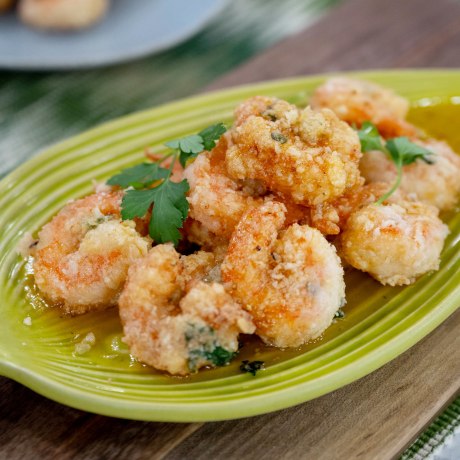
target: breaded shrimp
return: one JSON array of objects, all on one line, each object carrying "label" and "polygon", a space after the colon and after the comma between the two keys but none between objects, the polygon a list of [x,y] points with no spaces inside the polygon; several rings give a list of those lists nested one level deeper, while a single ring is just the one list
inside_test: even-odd
[{"label": "breaded shrimp", "polygon": [[413,137],[419,135],[419,130],[414,126],[405,120],[409,107],[409,101],[391,90],[370,82],[341,77],[337,77],[328,80],[316,89],[309,102],[314,109],[329,108],[341,119],[352,125],[359,127],[366,121],[372,121],[378,128],[382,136],[386,138],[401,136]]},{"label": "breaded shrimp", "polygon": [[268,202],[256,208],[249,209],[238,225],[232,237],[228,251],[221,268],[223,280],[232,294],[252,315],[257,333],[265,343],[279,347],[296,347],[321,335],[331,323],[335,313],[343,303],[345,298],[345,287],[342,268],[334,247],[328,243],[318,230],[305,226],[294,224],[283,230],[286,209],[283,204],[276,202]]},{"label": "breaded shrimp", "polygon": [[188,242],[198,245],[202,250],[213,253],[217,261],[221,263],[226,253],[229,242],[227,238],[218,237],[205,228],[201,223],[190,218],[188,218],[184,223],[183,227],[181,230]]},{"label": "breaded shrimp", "polygon": [[236,180],[253,179],[261,181],[272,192],[282,194],[298,204],[310,206],[333,200],[361,182],[358,166],[361,155],[360,143],[356,132],[329,110],[314,112],[309,107],[300,111],[294,106],[283,101],[274,102],[269,112],[264,111],[260,114],[252,114],[252,109],[244,110],[245,106],[254,107],[254,97],[236,109],[236,117],[242,122],[230,131],[231,140],[225,158],[228,175]]},{"label": "breaded shrimp", "polygon": [[221,366],[227,364],[238,350],[238,334],[243,333],[252,333],[255,329],[249,314],[242,309],[225,290],[221,284],[214,282],[207,283],[202,280],[213,267],[213,255],[202,252],[189,256],[180,256],[170,244],[155,246],[147,256],[130,267],[127,282],[119,301],[120,313],[124,331],[124,340],[129,346],[132,354],[142,362],[175,375],[185,375],[195,371],[204,366]]},{"label": "breaded shrimp", "polygon": [[253,96],[237,106],[234,112],[234,116],[235,120],[234,125],[239,126],[243,124],[246,120],[252,116],[260,117],[260,116],[267,120],[275,121],[284,117],[291,112],[293,116],[297,112],[297,108],[288,102],[278,98],[265,96]]},{"label": "breaded shrimp", "polygon": [[226,175],[224,162],[214,159],[213,153],[206,152],[199,155],[194,162],[187,166],[184,172],[184,177],[188,180],[190,187],[188,199],[190,207],[189,216],[200,223],[209,231],[221,238],[229,239],[236,225],[246,210],[262,202],[262,198],[252,196],[242,190],[242,186]]},{"label": "breaded shrimp", "polygon": [[109,0],[20,0],[19,5],[19,15],[22,21],[29,25],[40,29],[61,30],[76,30],[88,27],[101,20],[106,13],[110,4]]},{"label": "breaded shrimp", "polygon": [[[406,193],[437,207],[441,210],[451,209],[455,204],[460,193],[460,156],[455,153],[446,142],[433,140],[417,141],[417,143],[434,153],[429,157],[433,164],[428,164],[421,160],[403,167],[403,174],[400,189]],[[385,182],[392,184],[396,180],[397,172],[395,165],[382,151],[372,151],[364,154],[360,164],[360,170],[367,182]]]},{"label": "breaded shrimp", "polygon": [[421,275],[432,270],[438,270],[441,251],[449,228],[437,217],[438,211],[435,207],[417,202],[399,201],[401,202],[381,205],[369,205],[362,208],[349,217],[344,231],[339,237],[340,254],[352,266],[368,273],[383,284],[387,284],[393,286],[411,284]]},{"label": "breaded shrimp", "polygon": [[[376,182],[354,188],[332,202],[318,205],[310,208],[310,225],[321,231],[325,235],[336,235],[340,233],[345,226],[350,215],[362,207],[376,202],[389,190],[390,185],[384,182]],[[398,202],[403,199],[408,199],[398,188],[384,203]]]},{"label": "breaded shrimp", "polygon": [[136,231],[134,222],[130,221],[121,222],[120,215],[121,192],[102,192],[69,203],[40,231],[34,264],[35,282],[46,298],[59,305],[66,313],[79,314],[115,305],[126,278],[129,265],[146,254],[151,244],[151,239],[142,236]]}]

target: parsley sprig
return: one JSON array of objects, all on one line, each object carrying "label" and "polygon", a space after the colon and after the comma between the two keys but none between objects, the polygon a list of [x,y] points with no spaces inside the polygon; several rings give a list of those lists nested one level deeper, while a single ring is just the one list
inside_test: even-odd
[{"label": "parsley sprig", "polygon": [[[141,218],[145,216],[153,205],[152,213],[149,224],[149,235],[158,243],[172,242],[177,245],[181,237],[179,230],[188,214],[189,207],[186,195],[189,189],[189,184],[185,179],[180,182],[172,182],[171,178],[174,166],[177,159],[184,168],[188,161],[194,158],[204,150],[210,150],[215,146],[217,141],[227,129],[222,123],[218,123],[202,130],[197,134],[170,141],[165,144],[173,150],[155,162],[147,162],[128,168],[113,176],[107,181],[107,185],[118,186],[126,189],[121,204],[121,216],[123,220],[130,220],[137,217]],[[170,158],[170,164],[167,168],[161,165]]]},{"label": "parsley sprig", "polygon": [[428,157],[434,153],[412,142],[406,137],[397,137],[389,139],[383,144],[380,134],[376,126],[369,121],[365,121],[358,133],[361,144],[362,151],[366,152],[378,150],[386,154],[392,160],[396,167],[397,171],[397,177],[395,182],[388,192],[383,195],[376,203],[380,205],[392,195],[400,185],[402,179],[403,167],[412,163],[419,159],[428,164],[433,164],[433,161]]},{"label": "parsley sprig", "polygon": [[215,147],[217,141],[226,130],[225,124],[221,123],[209,126],[195,135],[188,136],[180,139],[169,141],[165,145],[179,152],[179,160],[182,166],[186,166],[187,161],[195,157],[204,150],[208,151]]}]

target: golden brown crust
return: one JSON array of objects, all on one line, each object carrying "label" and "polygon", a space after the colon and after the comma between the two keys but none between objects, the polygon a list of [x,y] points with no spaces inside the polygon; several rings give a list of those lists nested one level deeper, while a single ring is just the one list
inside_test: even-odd
[{"label": "golden brown crust", "polygon": [[257,328],[256,333],[268,344],[280,347],[295,347],[317,337],[328,327],[344,298],[344,284],[342,267],[334,249],[318,231],[305,225],[292,224],[285,229],[286,208],[283,204],[276,202],[267,202],[262,205],[248,210],[239,223],[232,237],[226,257],[222,265],[222,280],[228,284],[231,293],[251,313]]},{"label": "golden brown crust", "polygon": [[294,106],[284,101],[277,101],[272,104],[269,116],[266,111],[253,115],[255,105],[259,111],[259,98],[252,98],[245,102],[235,110],[240,122],[230,132],[231,140],[226,156],[227,173],[235,180],[255,179],[261,181],[271,192],[283,194],[296,203],[309,206],[333,200],[350,188],[361,182],[358,166],[361,155],[359,140],[356,133],[345,123],[341,121],[329,110],[314,112],[309,107],[300,111]]},{"label": "golden brown crust", "polygon": [[387,284],[393,286],[410,284],[415,281],[417,277],[429,271],[438,269],[441,251],[448,232],[447,226],[437,217],[438,210],[434,207],[422,203],[401,201],[384,205],[369,205],[362,208],[351,215],[344,231],[339,238],[340,252],[347,262],[357,269],[367,272],[383,284]]}]

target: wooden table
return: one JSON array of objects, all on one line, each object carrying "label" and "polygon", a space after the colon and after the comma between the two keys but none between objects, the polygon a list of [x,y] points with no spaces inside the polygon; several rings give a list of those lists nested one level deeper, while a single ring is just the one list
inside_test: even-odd
[{"label": "wooden table", "polygon": [[[82,458],[177,459],[252,458],[260,456],[265,459],[291,458],[332,459],[389,459],[398,455],[460,390],[460,311],[457,311],[435,331],[414,347],[386,366],[344,388],[302,405],[275,413],[242,420],[203,424],[146,423],[115,419],[91,414],[65,407],[44,398],[8,379],[0,378],[0,459],[39,458]],[[237,84],[268,79],[338,70],[401,67],[460,67],[460,3],[446,0],[351,0],[338,7],[317,23],[303,32],[285,40],[213,83],[208,89],[215,89]]]}]

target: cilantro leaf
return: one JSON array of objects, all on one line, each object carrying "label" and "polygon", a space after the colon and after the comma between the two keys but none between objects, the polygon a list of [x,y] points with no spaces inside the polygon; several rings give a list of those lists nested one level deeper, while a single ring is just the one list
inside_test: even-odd
[{"label": "cilantro leaf", "polygon": [[143,163],[126,169],[110,178],[107,182],[108,185],[117,185],[126,188],[132,186],[136,188],[140,188],[148,185],[158,180],[166,178],[169,174],[168,170],[159,166],[159,163]]},{"label": "cilantro leaf", "polygon": [[186,153],[181,151],[179,155],[179,161],[183,168],[185,168],[188,160],[192,158],[194,158],[199,154],[197,153]]},{"label": "cilantro leaf", "polygon": [[362,124],[361,130],[358,130],[358,134],[361,144],[361,148],[363,152],[368,152],[374,150],[384,151],[384,149],[379,132],[377,128],[374,124],[369,121],[367,121]]},{"label": "cilantro leaf", "polygon": [[179,150],[179,160],[181,165],[185,168],[188,159],[195,157],[204,150],[203,138],[199,135],[192,135],[180,139],[167,142],[165,145],[173,149]]},{"label": "cilantro leaf", "polygon": [[182,166],[185,167],[188,160],[195,157],[204,150],[210,150],[215,147],[217,141],[226,130],[224,123],[219,123],[210,126],[204,129],[197,135],[188,136],[180,139],[167,142],[165,145],[173,149],[179,150],[179,160]]},{"label": "cilantro leaf", "polygon": [[149,230],[150,235],[156,242],[160,243],[173,242],[176,246],[181,237],[180,232],[177,230],[182,227],[184,221],[187,216],[189,207],[188,202],[185,195],[189,189],[188,181],[184,180],[179,183],[166,181],[156,188],[152,189],[154,206],[151,221],[150,219]]},{"label": "cilantro leaf", "polygon": [[156,191],[155,187],[154,189],[138,190],[130,190],[126,191],[123,197],[121,205],[121,216],[123,220],[130,220],[136,217],[144,217],[149,209],[153,202]]},{"label": "cilantro leaf", "polygon": [[197,154],[203,151],[204,147],[202,137],[199,135],[191,135],[175,140],[170,141],[164,144],[173,149],[179,150],[185,153],[195,153]]},{"label": "cilantro leaf", "polygon": [[392,159],[397,171],[397,176],[395,182],[389,191],[379,198],[376,204],[381,204],[393,194],[400,185],[401,183],[403,172],[403,166],[414,163],[417,159],[421,159],[429,164],[433,164],[433,162],[428,156],[433,154],[432,152],[412,142],[406,137],[396,137],[388,140],[385,145],[384,152]]},{"label": "cilantro leaf", "polygon": [[398,137],[390,139],[383,146],[380,134],[376,126],[367,120],[358,131],[358,135],[361,143],[361,148],[363,152],[368,152],[374,150],[378,150],[386,154],[394,162],[397,172],[397,176],[395,182],[389,191],[379,198],[376,204],[381,204],[391,196],[401,184],[403,170],[403,166],[413,163],[419,158],[428,164],[432,164],[435,162],[429,156],[434,153],[412,142],[406,137]]},{"label": "cilantro leaf", "polygon": [[154,205],[152,215],[149,224],[149,234],[156,242],[160,243],[173,242],[176,246],[181,236],[178,229],[182,227],[183,222],[187,216],[189,207],[185,195],[189,188],[187,181],[176,183],[167,180],[160,185],[152,189],[142,190],[127,190],[122,200],[121,215],[123,220],[129,220],[138,217],[144,217],[152,204]]},{"label": "cilantro leaf", "polygon": [[[220,136],[227,130],[222,123],[218,123],[202,130],[199,134],[187,136],[179,139],[170,141],[164,144],[175,151],[154,163],[145,163],[126,169],[108,180],[107,184],[120,186],[124,188],[134,187],[134,189],[126,190],[123,197],[121,207],[121,216],[123,220],[129,220],[138,217],[144,217],[153,205],[152,214],[149,224],[149,234],[158,243],[174,242],[176,246],[182,236],[179,231],[188,214],[189,206],[186,195],[190,187],[186,179],[178,184],[170,180],[175,162],[178,158],[184,168],[189,159],[195,157],[204,150],[209,150],[213,148]],[[172,156],[171,166],[167,169],[160,166],[165,158]]]},{"label": "cilantro leaf", "polygon": [[198,135],[202,138],[204,149],[208,151],[215,147],[216,143],[220,138],[226,131],[227,129],[223,123],[217,123],[206,128],[200,131]]},{"label": "cilantro leaf", "polygon": [[422,160],[431,165],[433,162],[428,156],[433,154],[432,152],[412,142],[406,137],[398,137],[390,139],[386,142],[386,147],[395,163],[400,160],[403,165],[408,165],[414,162],[418,159]]}]

